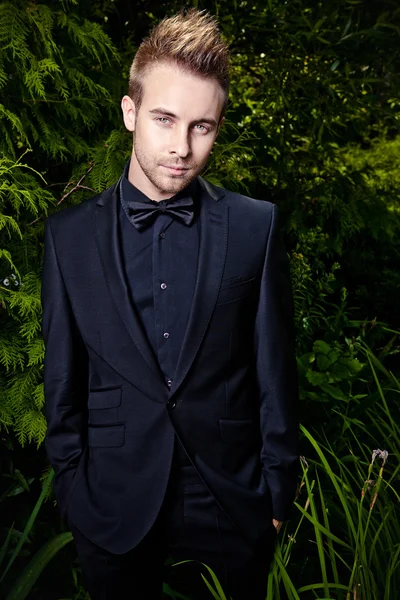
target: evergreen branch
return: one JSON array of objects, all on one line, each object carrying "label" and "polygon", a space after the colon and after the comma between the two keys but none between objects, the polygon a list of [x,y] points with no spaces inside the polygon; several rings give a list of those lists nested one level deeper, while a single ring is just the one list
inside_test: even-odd
[{"label": "evergreen branch", "polygon": [[15,336],[8,336],[2,335],[0,338],[0,364],[4,367],[7,372],[16,370],[25,366],[25,362],[22,344],[20,342]]},{"label": "evergreen branch", "polygon": [[41,306],[40,297],[36,297],[31,294],[21,290],[15,291],[4,287],[0,285],[0,289],[8,292],[7,297],[7,302],[8,306],[11,310],[16,309],[18,317],[22,319],[31,318],[36,318],[41,312]]},{"label": "evergreen branch", "polygon": [[[82,182],[92,170],[94,166],[94,164],[92,164],[87,171],[79,180],[74,187],[62,196],[61,198],[57,203],[57,205],[59,205],[69,196],[75,191],[78,189],[86,189],[92,191],[93,193],[97,193],[93,189],[86,186],[82,186],[81,184]],[[72,182],[71,182],[66,185],[68,186],[72,184]]]},{"label": "evergreen branch", "polygon": [[18,224],[13,217],[0,213],[0,230],[5,229],[8,233],[11,238],[11,232],[14,231],[22,240],[22,234]]},{"label": "evergreen branch", "polygon": [[47,423],[43,413],[39,409],[33,408],[26,411],[20,418],[16,424],[15,430],[21,445],[27,442],[37,441],[35,442],[38,448],[43,442],[45,438],[47,427]]},{"label": "evergreen branch", "polygon": [[[79,180],[69,191],[65,193],[57,203],[57,206],[64,202],[66,198],[70,196],[71,194],[79,189],[83,189],[88,190],[96,194],[96,190],[84,185],[81,185],[81,183],[85,178],[92,170],[94,165],[91,165],[87,171]],[[28,224],[30,225],[34,224],[43,218],[43,215]],[[68,182],[66,186],[73,185],[73,182]]]},{"label": "evergreen branch", "polygon": [[32,167],[24,163],[20,163],[22,159],[27,153],[32,151],[32,149],[28,148],[23,153],[16,161],[12,161],[6,157],[2,157],[0,163],[0,176],[7,172],[10,173],[15,169],[22,168],[27,169],[31,171],[36,175],[41,178],[44,183],[46,183],[46,181],[41,173]]},{"label": "evergreen branch", "polygon": [[13,425],[13,421],[12,408],[9,404],[7,394],[3,390],[5,389],[5,385],[0,385],[0,431],[5,430],[8,434],[8,428]]},{"label": "evergreen branch", "polygon": [[34,340],[28,345],[27,349],[28,357],[28,361],[27,365],[28,367],[36,365],[40,365],[43,363],[45,352],[44,340],[40,337],[38,337]]},{"label": "evergreen branch", "polygon": [[3,64],[0,63],[0,90],[7,82],[8,84],[8,77],[6,72],[3,67]]},{"label": "evergreen branch", "polygon": [[40,410],[43,408],[45,403],[44,386],[43,381],[42,383],[36,386],[33,396],[34,402],[37,409]]},{"label": "evergreen branch", "polygon": [[[0,248],[0,259],[4,258],[8,263],[12,270],[19,278],[20,276],[17,268],[13,262],[11,255],[11,254],[8,250]],[[2,289],[7,292],[9,291],[8,288],[4,287],[0,284],[0,289]]]},{"label": "evergreen branch", "polygon": [[39,61],[35,61],[26,73],[24,78],[25,84],[32,96],[35,92],[46,101],[46,93],[44,85],[44,81],[46,77],[54,73],[61,74],[61,69],[52,59],[47,58]]},{"label": "evergreen branch", "polygon": [[20,119],[16,114],[5,108],[4,104],[0,104],[0,122],[3,117],[8,120],[12,127],[22,138],[27,144],[28,142],[23,126]]},{"label": "evergreen branch", "polygon": [[[36,337],[41,334],[41,320],[33,318],[19,327],[18,332],[21,338],[23,338],[25,343],[30,342]],[[30,350],[28,349],[28,355]]]},{"label": "evergreen branch", "polygon": [[99,24],[85,20],[83,23],[78,21],[74,16],[65,18],[67,16],[63,14],[63,25],[67,26],[70,35],[80,46],[95,58],[101,65],[101,54],[107,61],[110,65],[110,56],[115,60],[120,60],[110,38],[103,30]]},{"label": "evergreen branch", "polygon": [[[30,29],[33,33],[37,32],[39,38],[38,42],[42,44],[46,49],[47,53],[51,56],[53,54],[60,54],[60,52],[57,45],[53,39],[52,34],[54,16],[51,8],[43,4],[35,4],[30,6],[30,10],[27,12],[28,22],[30,26]],[[30,25],[33,24],[34,28]]]}]

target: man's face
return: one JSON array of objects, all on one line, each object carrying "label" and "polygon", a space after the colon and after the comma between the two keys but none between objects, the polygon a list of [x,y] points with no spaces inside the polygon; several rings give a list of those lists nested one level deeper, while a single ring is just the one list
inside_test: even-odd
[{"label": "man's face", "polygon": [[184,72],[174,65],[162,63],[146,74],[143,79],[143,99],[139,111],[135,110],[135,105],[128,96],[124,96],[122,103],[125,124],[127,129],[134,132],[134,144],[129,173],[129,180],[152,200],[167,199],[185,188],[201,171],[205,165],[217,135],[220,123],[220,117],[224,102],[224,95],[221,87],[217,80],[204,78]]}]

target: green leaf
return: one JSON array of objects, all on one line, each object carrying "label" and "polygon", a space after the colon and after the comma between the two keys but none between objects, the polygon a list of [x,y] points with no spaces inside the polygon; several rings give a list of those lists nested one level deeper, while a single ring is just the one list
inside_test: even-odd
[{"label": "green leaf", "polygon": [[0,583],[2,582],[5,576],[10,568],[14,562],[27,538],[42,504],[54,476],[53,468],[47,476],[42,490],[40,495],[24,529],[23,534],[20,539],[5,569],[0,579]]},{"label": "green leaf", "polygon": [[321,384],[320,386],[323,391],[328,394],[333,398],[337,400],[342,400],[340,401],[348,402],[349,401],[349,397],[345,394],[338,388],[331,385],[325,384]]},{"label": "green leaf", "polygon": [[329,376],[325,373],[323,373],[315,371],[307,371],[306,376],[307,380],[313,385],[316,386],[320,386],[328,381],[329,381]]},{"label": "green leaf", "polygon": [[72,533],[66,532],[56,536],[50,540],[38,551],[25,568],[15,582],[5,600],[25,600],[40,575],[47,564],[55,555],[62,548],[73,539]]},{"label": "green leaf", "polygon": [[216,600],[227,600],[226,596],[217,577],[211,568],[206,565],[207,564],[201,563],[207,570],[210,574],[212,578],[212,580],[217,591],[213,590],[213,589],[202,573],[202,577],[211,593],[215,599]]}]

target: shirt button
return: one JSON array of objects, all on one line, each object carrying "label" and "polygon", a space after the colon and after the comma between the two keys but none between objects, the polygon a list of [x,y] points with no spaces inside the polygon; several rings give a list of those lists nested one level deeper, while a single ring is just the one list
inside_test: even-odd
[{"label": "shirt button", "polygon": [[175,409],[176,405],[176,401],[172,400],[171,401],[167,401],[167,404],[168,408],[173,409]]},{"label": "shirt button", "polygon": [[166,236],[167,235],[163,232],[162,231],[159,235],[160,238],[164,239]]},{"label": "shirt button", "polygon": [[170,389],[172,385],[172,381],[171,379],[167,379],[167,385]]},{"label": "shirt button", "polygon": [[166,283],[162,282],[160,288],[161,286],[161,289],[165,290],[167,287]]},{"label": "shirt button", "polygon": [[165,339],[168,339],[170,334],[167,332],[166,331],[163,335]]}]

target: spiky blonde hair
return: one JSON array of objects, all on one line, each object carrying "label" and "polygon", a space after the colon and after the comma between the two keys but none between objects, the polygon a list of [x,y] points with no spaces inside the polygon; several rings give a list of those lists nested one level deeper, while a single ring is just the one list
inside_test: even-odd
[{"label": "spiky blonde hair", "polygon": [[216,20],[207,12],[193,8],[187,11],[182,10],[177,14],[169,18],[165,18],[152,29],[148,37],[143,40],[138,49],[130,69],[129,84],[129,93],[138,111],[143,97],[143,75],[153,67],[163,62],[177,65],[185,71],[204,77],[215,78],[220,84],[225,96],[224,113],[227,105],[229,86],[229,52],[227,44],[222,39]]}]

